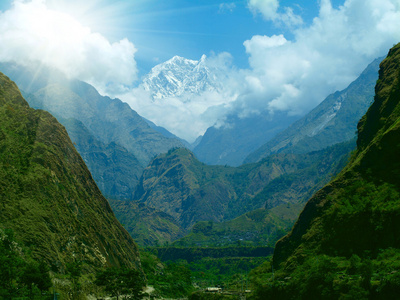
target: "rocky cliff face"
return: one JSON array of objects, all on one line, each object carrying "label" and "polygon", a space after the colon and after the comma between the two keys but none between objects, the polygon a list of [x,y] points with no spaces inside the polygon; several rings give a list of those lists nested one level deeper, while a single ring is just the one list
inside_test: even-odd
[{"label": "rocky cliff face", "polygon": [[88,167],[95,181],[105,197],[120,199],[131,199],[135,188],[143,170],[143,168],[135,156],[117,143],[113,142],[106,144],[100,141],[96,138],[91,133],[81,122],[75,119],[65,119],[59,118],[58,120],[64,125],[67,130],[69,136]]},{"label": "rocky cliff face", "polygon": [[109,200],[111,206],[117,218],[138,244],[143,247],[150,246],[164,245],[165,243],[169,243],[178,239],[185,235],[187,233],[174,218],[167,214],[151,207],[147,206],[143,203],[136,201]]},{"label": "rocky cliff face", "polygon": [[376,85],[374,102],[357,126],[359,134],[356,151],[349,163],[336,179],[323,188],[310,199],[292,230],[289,234],[277,243],[274,258],[274,264],[277,268],[282,262],[285,268],[292,268],[300,263],[310,255],[322,254],[349,257],[353,254],[363,257],[376,258],[379,252],[390,247],[399,248],[400,244],[399,200],[400,190],[400,84],[400,43],[389,51],[388,57],[380,64],[379,79]]},{"label": "rocky cliff face", "polygon": [[85,164],[73,145],[64,127],[51,115],[45,111],[32,109],[22,97],[16,85],[1,73],[0,78],[0,228],[10,228],[14,230],[18,242],[31,249],[32,255],[47,262],[56,270],[63,270],[66,263],[76,260],[84,261],[91,269],[106,266],[119,266],[140,267],[137,245],[116,219],[107,201],[102,195]]}]

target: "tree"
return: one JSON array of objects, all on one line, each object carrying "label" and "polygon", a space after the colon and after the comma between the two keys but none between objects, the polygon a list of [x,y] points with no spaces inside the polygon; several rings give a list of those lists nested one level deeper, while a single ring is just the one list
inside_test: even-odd
[{"label": "tree", "polygon": [[112,296],[116,296],[118,300],[120,295],[126,295],[125,298],[137,299],[141,299],[143,288],[145,283],[139,271],[134,269],[120,268],[108,268],[102,271],[101,271],[96,274],[96,279],[95,284],[100,286],[104,286],[106,292]]},{"label": "tree", "polygon": [[82,263],[79,261],[74,261],[76,262],[68,263],[66,265],[66,271],[70,278],[72,285],[72,298],[77,298],[79,293],[80,293],[81,287],[79,280],[81,276],[82,270]]},{"label": "tree", "polygon": [[16,243],[14,239],[14,235],[12,230],[6,229],[3,236],[0,235],[0,296],[3,296],[5,298],[10,297],[16,289],[16,283],[19,276],[19,270],[24,262],[19,256],[16,250]]},{"label": "tree", "polygon": [[33,300],[33,288],[36,287],[42,292],[48,290],[52,286],[50,277],[49,272],[48,266],[42,262],[38,263],[34,262],[31,262],[26,264],[21,277],[21,283],[28,287],[29,293],[29,297]]}]

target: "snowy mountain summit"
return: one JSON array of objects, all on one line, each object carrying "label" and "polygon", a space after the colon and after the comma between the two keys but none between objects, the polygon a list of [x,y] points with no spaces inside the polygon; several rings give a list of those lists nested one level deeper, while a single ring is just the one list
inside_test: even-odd
[{"label": "snowy mountain summit", "polygon": [[222,88],[221,84],[218,80],[218,70],[207,65],[206,57],[204,54],[199,61],[186,59],[182,57],[176,56],[171,59],[152,68],[151,72],[143,78],[142,87],[146,90],[151,92],[153,99],[161,99],[169,97],[179,97],[188,94],[195,94],[197,95],[207,91],[217,91]]}]

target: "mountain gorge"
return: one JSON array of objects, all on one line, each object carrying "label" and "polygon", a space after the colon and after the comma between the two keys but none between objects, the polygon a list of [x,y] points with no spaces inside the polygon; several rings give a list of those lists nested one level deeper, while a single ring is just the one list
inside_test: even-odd
[{"label": "mountain gorge", "polygon": [[[358,132],[357,149],[348,164],[337,177],[312,197],[308,202],[291,232],[277,243],[273,259],[274,270],[279,269],[275,274],[276,281],[265,281],[263,287],[259,286],[258,299],[264,299],[273,295],[282,299],[300,298],[325,297],[329,295],[333,299],[343,295],[352,295],[358,299],[395,299],[400,289],[398,282],[398,263],[400,241],[398,235],[400,228],[399,218],[400,166],[399,158],[400,98],[400,43],[391,49],[387,57],[380,65],[379,78],[376,84],[374,102],[358,124]],[[263,272],[270,273],[266,268]],[[276,289],[279,281],[280,288]]]},{"label": "mountain gorge", "polygon": [[78,260],[84,262],[87,271],[107,266],[124,266],[140,268],[138,249],[134,241],[116,219],[107,201],[102,195],[85,164],[73,145],[64,127],[51,115],[45,111],[32,109],[23,98],[16,85],[1,73],[0,78],[0,201],[0,230],[12,229],[19,244],[29,249],[30,255],[35,259],[45,261],[54,271],[63,272],[67,264]]}]

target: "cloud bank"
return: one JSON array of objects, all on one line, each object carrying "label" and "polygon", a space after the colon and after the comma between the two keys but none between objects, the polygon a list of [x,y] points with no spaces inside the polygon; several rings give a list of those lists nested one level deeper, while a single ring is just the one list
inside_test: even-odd
[{"label": "cloud bank", "polygon": [[137,68],[134,55],[136,51],[135,46],[129,41],[125,39],[115,43],[111,43],[104,37],[98,33],[94,33],[89,28],[84,26],[67,14],[53,10],[48,9],[44,0],[35,0],[28,2],[14,1],[12,8],[0,14],[0,62],[15,62],[28,66],[40,64],[58,69],[70,77],[79,79],[95,85],[103,93],[113,93],[127,85],[131,85],[133,81],[137,79]]}]

